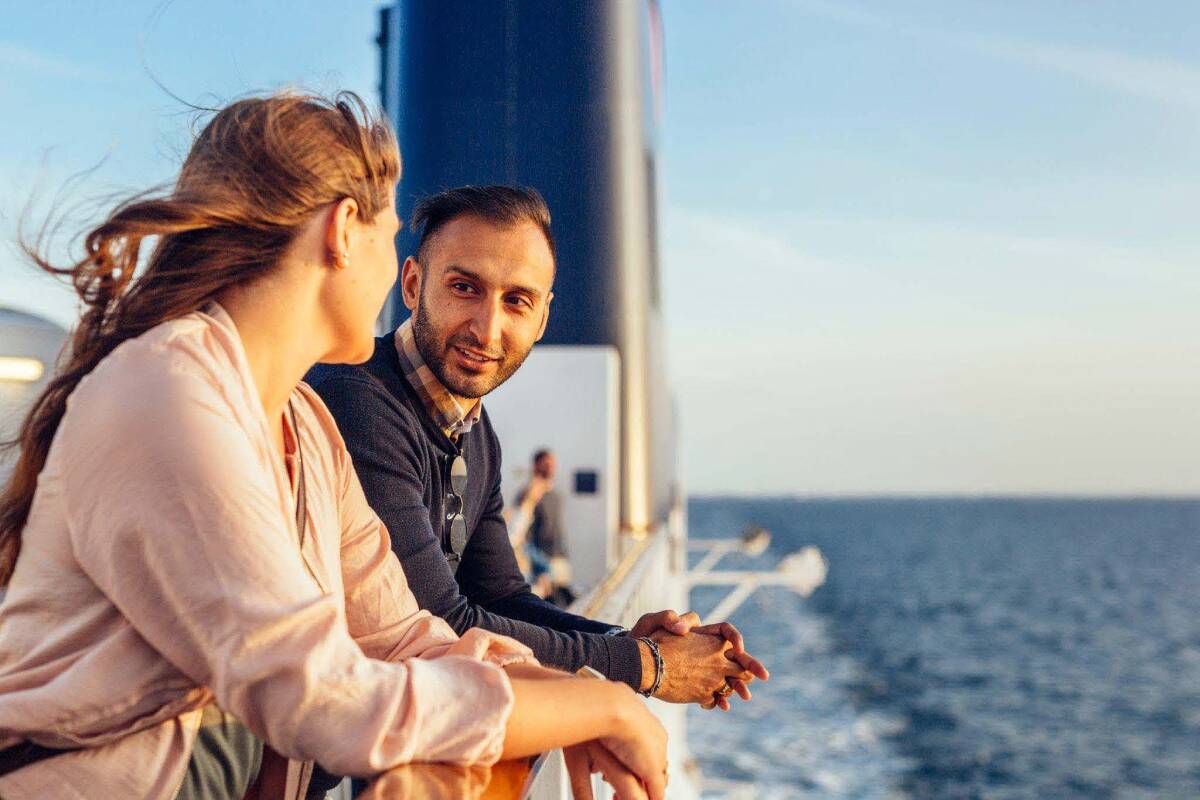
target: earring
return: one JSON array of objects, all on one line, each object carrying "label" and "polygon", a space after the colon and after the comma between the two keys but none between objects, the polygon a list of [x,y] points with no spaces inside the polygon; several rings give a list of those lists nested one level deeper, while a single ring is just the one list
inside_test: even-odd
[{"label": "earring", "polygon": [[349,255],[348,250],[343,250],[341,254],[342,256],[342,266],[347,267],[349,266]]}]

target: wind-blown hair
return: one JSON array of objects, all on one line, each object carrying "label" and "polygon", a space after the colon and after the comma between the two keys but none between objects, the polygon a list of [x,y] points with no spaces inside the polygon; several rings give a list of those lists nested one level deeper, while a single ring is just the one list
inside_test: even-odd
[{"label": "wind-blown hair", "polygon": [[[70,280],[84,307],[56,374],[26,415],[15,440],[6,444],[20,448],[15,468],[0,497],[0,585],[7,585],[19,553],[21,534],[29,515],[38,478],[73,389],[118,345],[160,324],[199,309],[225,289],[254,281],[270,271],[288,248],[300,226],[317,210],[344,198],[354,198],[362,221],[369,221],[389,205],[400,171],[400,160],[393,129],[351,92],[329,97],[290,92],[238,100],[215,112],[196,138],[171,190],[141,194],[124,201],[83,238],[83,256],[73,263],[56,267],[43,252],[48,226],[32,245],[22,238],[23,251],[42,270]],[[144,270],[138,271],[139,257],[149,238],[155,240]]]}]

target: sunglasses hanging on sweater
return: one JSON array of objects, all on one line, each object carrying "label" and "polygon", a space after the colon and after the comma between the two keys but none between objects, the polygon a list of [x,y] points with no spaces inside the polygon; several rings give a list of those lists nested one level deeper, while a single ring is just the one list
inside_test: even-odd
[{"label": "sunglasses hanging on sweater", "polygon": [[456,570],[466,546],[468,537],[463,497],[466,493],[467,481],[467,464],[463,455],[459,454],[447,459],[446,494],[443,506],[444,514],[442,538],[444,552],[453,570]]}]

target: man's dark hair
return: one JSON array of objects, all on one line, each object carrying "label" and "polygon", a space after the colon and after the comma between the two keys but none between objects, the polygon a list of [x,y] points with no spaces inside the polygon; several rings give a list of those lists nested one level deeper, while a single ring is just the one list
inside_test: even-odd
[{"label": "man's dark hair", "polygon": [[552,454],[551,450],[547,448],[543,448],[534,452],[532,460],[532,463],[536,465],[539,462],[545,457]]},{"label": "man's dark hair", "polygon": [[427,242],[446,224],[462,216],[473,215],[499,226],[511,226],[523,222],[529,222],[539,227],[547,241],[552,257],[555,258],[555,244],[551,229],[551,216],[544,199],[535,188],[500,185],[459,187],[425,197],[416,204],[412,216],[412,230],[419,235],[415,258],[423,264]]}]

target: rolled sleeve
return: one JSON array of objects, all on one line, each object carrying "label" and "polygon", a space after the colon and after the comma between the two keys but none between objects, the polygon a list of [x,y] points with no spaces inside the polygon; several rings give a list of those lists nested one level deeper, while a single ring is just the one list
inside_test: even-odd
[{"label": "rolled sleeve", "polygon": [[412,748],[405,761],[434,761],[461,764],[481,763],[490,764],[498,760],[503,749],[505,729],[515,702],[510,680],[500,667],[470,657],[450,655],[431,660],[418,659],[408,662],[410,690],[424,699],[422,703],[414,707],[412,726],[418,736],[408,738],[411,744],[418,740],[425,743],[419,750]]}]

